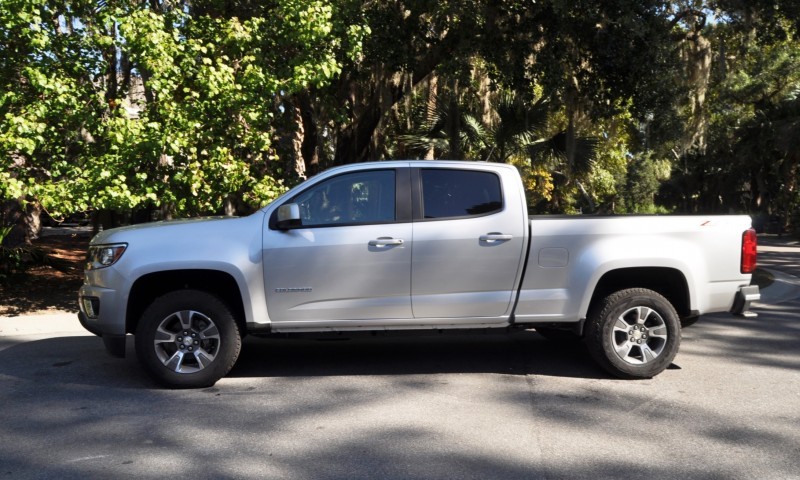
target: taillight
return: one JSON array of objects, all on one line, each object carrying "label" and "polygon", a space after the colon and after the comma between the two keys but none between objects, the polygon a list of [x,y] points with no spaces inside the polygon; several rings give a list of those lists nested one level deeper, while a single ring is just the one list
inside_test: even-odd
[{"label": "taillight", "polygon": [[741,273],[746,274],[753,273],[756,268],[757,262],[757,238],[755,229],[751,228],[742,233],[742,242],[741,265],[740,267]]}]

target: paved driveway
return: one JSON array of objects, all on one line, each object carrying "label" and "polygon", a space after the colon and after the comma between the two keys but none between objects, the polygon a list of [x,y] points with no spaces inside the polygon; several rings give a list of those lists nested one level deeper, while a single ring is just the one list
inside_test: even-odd
[{"label": "paved driveway", "polygon": [[162,478],[169,475],[190,478],[564,478],[786,479],[800,477],[800,303],[792,286],[800,269],[800,248],[780,242],[775,246],[764,245],[761,260],[780,277],[755,320],[712,314],[684,332],[683,345],[673,367],[650,381],[613,380],[595,366],[581,347],[553,343],[531,333],[324,341],[247,339],[241,359],[232,373],[211,389],[173,392],[154,387],[131,358],[121,360],[106,356],[99,340],[84,333],[70,315],[0,320],[0,478]]}]

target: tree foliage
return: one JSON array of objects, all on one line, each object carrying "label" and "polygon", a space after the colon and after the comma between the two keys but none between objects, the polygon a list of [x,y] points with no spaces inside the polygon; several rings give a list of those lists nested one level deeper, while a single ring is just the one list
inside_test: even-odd
[{"label": "tree foliage", "polygon": [[798,93],[800,89],[800,8],[794,0],[578,0],[469,0],[363,2],[356,0],[208,0],[168,2],[157,0],[5,0],[0,9],[0,198],[40,204],[51,213],[146,210],[162,216],[244,212],[272,200],[289,185],[332,165],[388,158],[463,158],[513,163],[522,171],[535,212],[739,211],[789,217],[800,202],[797,191]]},{"label": "tree foliage", "polygon": [[358,55],[367,26],[338,24],[332,4],[313,0],[274,1],[264,15],[246,18],[193,15],[189,5],[151,4],[124,1],[92,4],[84,2],[36,0],[13,0],[0,7],[1,64],[0,127],[1,197],[36,199],[53,213],[92,209],[124,210],[149,204],[163,209],[165,214],[195,214],[219,211],[234,198],[258,206],[283,192],[284,177],[273,150],[274,117],[281,113],[276,98],[329,82],[341,72],[340,57]]}]

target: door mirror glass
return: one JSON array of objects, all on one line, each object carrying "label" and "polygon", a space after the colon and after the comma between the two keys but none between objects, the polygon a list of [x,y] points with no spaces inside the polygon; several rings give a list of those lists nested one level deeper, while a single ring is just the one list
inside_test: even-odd
[{"label": "door mirror glass", "polygon": [[281,230],[286,230],[302,226],[302,224],[299,205],[295,203],[289,203],[279,206],[277,213],[277,228]]}]

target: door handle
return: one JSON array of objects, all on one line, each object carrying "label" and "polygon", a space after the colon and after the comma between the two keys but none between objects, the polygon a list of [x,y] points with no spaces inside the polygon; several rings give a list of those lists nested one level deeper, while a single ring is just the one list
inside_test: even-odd
[{"label": "door handle", "polygon": [[480,241],[484,242],[495,241],[507,241],[513,239],[513,235],[508,234],[494,233],[489,233],[479,237]]},{"label": "door handle", "polygon": [[369,241],[369,246],[383,246],[400,245],[404,245],[404,239],[396,239],[389,237],[380,237],[377,239]]}]

